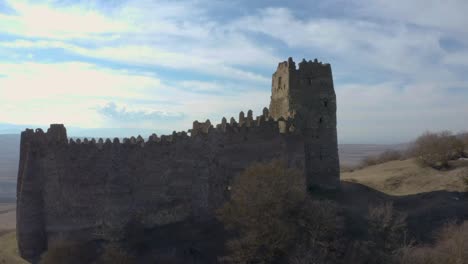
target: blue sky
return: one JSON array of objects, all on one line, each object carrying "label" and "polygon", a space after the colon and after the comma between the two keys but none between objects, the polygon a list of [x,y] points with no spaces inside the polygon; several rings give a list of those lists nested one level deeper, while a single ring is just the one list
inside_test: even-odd
[{"label": "blue sky", "polygon": [[153,130],[158,134],[189,129],[193,121],[210,119],[215,124],[224,116],[237,118],[239,112],[252,109],[257,116],[269,103],[271,76],[279,62],[291,56],[296,60],[317,58],[332,65],[338,104],[338,130],[340,143],[386,143],[405,142],[428,130],[434,131],[448,129],[457,132],[468,130],[468,18],[468,0],[437,1],[433,0],[393,1],[374,0],[282,1],[220,1],[194,0],[166,1],[67,1],[42,1],[0,0],[0,124],[46,126],[51,123],[61,123],[81,131],[105,131],[104,136],[114,136],[123,131],[146,134]]}]

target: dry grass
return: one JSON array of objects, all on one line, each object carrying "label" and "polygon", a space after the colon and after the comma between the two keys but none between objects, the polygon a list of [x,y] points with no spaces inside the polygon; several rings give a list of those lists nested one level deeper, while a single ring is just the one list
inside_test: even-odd
[{"label": "dry grass", "polygon": [[0,203],[0,230],[12,230],[16,228],[16,204],[12,203]]},{"label": "dry grass", "polygon": [[371,166],[397,160],[402,160],[404,156],[402,152],[395,150],[387,150],[382,153],[376,156],[369,156],[364,159],[361,164],[362,169],[364,167]]},{"label": "dry grass", "polygon": [[1,231],[0,232],[0,264],[26,264],[27,262],[21,258],[19,256],[18,252],[16,236],[16,232],[13,230],[3,230]]},{"label": "dry grass", "polygon": [[468,194],[468,175],[465,175],[462,180],[463,180],[463,181],[465,185],[465,192],[467,192]]},{"label": "dry grass", "polygon": [[430,245],[404,248],[401,252],[401,257],[400,264],[437,264],[441,263],[448,264],[468,264],[468,221],[466,221],[460,225],[457,225],[453,223],[447,225],[438,233],[436,242],[434,245]]},{"label": "dry grass", "polygon": [[441,190],[465,192],[464,177],[468,177],[468,161],[455,161],[448,163],[454,168],[446,171],[441,171],[428,167],[423,167],[418,166],[414,159],[399,161],[393,161],[373,166],[368,167],[350,172],[342,172],[341,179],[345,181],[355,182],[363,184],[380,191],[392,195],[407,195]]}]

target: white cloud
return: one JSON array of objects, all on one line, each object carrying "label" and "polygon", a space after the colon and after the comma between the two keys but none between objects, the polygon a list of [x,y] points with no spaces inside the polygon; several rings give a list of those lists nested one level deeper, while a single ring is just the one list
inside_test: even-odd
[{"label": "white cloud", "polygon": [[0,63],[0,71],[5,77],[0,79],[0,88],[2,100],[9,101],[23,101],[27,102],[39,99],[80,96],[84,95],[91,96],[117,96],[131,98],[138,96],[147,89],[161,87],[160,80],[151,76],[143,75],[132,75],[123,70],[112,70],[99,67],[89,63],[75,62],[44,64],[27,62],[22,64],[4,63]]},{"label": "white cloud", "polygon": [[[303,57],[313,56],[332,63],[338,99],[340,137],[348,141],[363,141],[385,137],[395,141],[406,140],[427,129],[463,129],[460,118],[467,118],[468,109],[463,99],[467,97],[468,84],[460,69],[468,65],[468,20],[464,13],[468,3],[462,0],[436,1],[352,1],[346,16],[297,16],[300,11],[285,7],[250,10],[239,17],[220,20],[208,13],[207,8],[198,1],[125,1],[117,7],[110,7],[104,12],[90,1],[80,1],[58,7],[49,1],[37,3],[22,1],[8,1],[17,15],[0,15],[0,31],[10,35],[10,40],[0,40],[1,54],[4,59],[31,53],[33,60],[44,48],[64,49],[69,54],[82,56],[81,60],[97,59],[101,62],[116,62],[128,69],[159,68],[169,69],[172,76],[160,76],[134,71],[120,71],[81,62],[44,64],[38,63],[10,63],[0,60],[0,121],[47,122],[54,120],[70,120],[74,125],[89,126],[113,125],[95,110],[114,102],[120,108],[132,113],[184,113],[186,119],[166,125],[178,130],[187,129],[193,119],[204,120],[209,117],[214,124],[223,116],[237,116],[239,111],[251,108],[259,113],[269,100],[270,74],[284,54],[291,53]],[[444,49],[441,45],[441,38],[454,40],[460,43],[456,51]],[[202,80],[184,80],[183,76],[174,76],[178,71],[188,73],[192,76],[203,75]],[[135,122],[132,126],[151,127],[149,122]],[[337,8],[333,4],[321,8]],[[175,102],[161,105],[155,102]],[[138,103],[145,100],[156,103]],[[126,126],[122,122],[114,126]]]},{"label": "white cloud", "polygon": [[7,63],[0,63],[0,72],[2,76],[0,80],[0,118],[1,122],[20,123],[37,123],[46,124],[56,122],[70,123],[83,126],[98,126],[101,121],[92,108],[97,104],[105,103],[105,98],[141,98],[148,91],[156,91],[162,87],[160,80],[152,76],[102,68],[91,64],[78,62],[48,64],[30,63],[15,64]]},{"label": "white cloud", "polygon": [[[46,64],[34,63],[13,64],[9,63],[0,63],[0,121],[10,123],[35,124],[65,123],[73,126],[90,127],[133,127],[163,129],[167,131],[178,130],[187,130],[195,119],[204,120],[209,117],[214,120],[221,119],[222,115],[229,115],[236,116],[243,107],[245,111],[251,108],[257,110],[260,114],[260,109],[267,105],[268,93],[252,91],[247,93],[213,94],[199,94],[186,87],[201,86],[210,88],[221,88],[220,83],[202,82],[193,80],[177,81],[169,85],[151,74],[124,70],[114,70],[87,63],[75,62]],[[114,112],[125,118],[112,118],[108,115],[103,115],[102,109],[109,109],[109,103],[114,104]],[[165,121],[155,122],[156,115],[162,118],[167,117]],[[135,118],[138,116],[144,116],[152,118]]]},{"label": "white cloud", "polygon": [[439,31],[414,29],[403,23],[395,23],[391,24],[368,20],[347,18],[315,18],[302,20],[294,16],[291,10],[284,8],[269,8],[259,12],[258,14],[240,18],[231,25],[235,29],[240,30],[258,32],[269,35],[282,41],[292,48],[299,49],[312,49],[325,55],[329,55],[342,62],[346,62],[349,66],[375,68],[409,76],[430,78],[434,76],[434,72],[445,76],[449,79],[454,77],[448,71],[439,65],[435,65],[438,58],[446,56],[446,52],[440,47],[439,40],[442,35]]},{"label": "white cloud", "polygon": [[[181,70],[188,70],[221,77],[267,83],[269,78],[251,71],[247,67],[270,65],[278,60],[271,48],[259,46],[241,34],[224,30],[221,25],[204,17],[202,12],[191,2],[179,3],[166,2],[156,3],[148,1],[138,2],[129,2],[106,15],[90,9],[81,4],[58,8],[44,3],[36,4],[22,1],[10,4],[19,14],[15,16],[0,15],[0,31],[23,37],[42,37],[43,39],[34,41],[22,39],[1,43],[0,45],[12,48],[60,48],[84,56],[126,63],[132,65],[160,66]],[[80,41],[74,41],[77,37]]]},{"label": "white cloud", "polygon": [[447,0],[443,1],[437,0],[414,0],[410,1],[400,0],[389,1],[383,0],[360,0],[354,2],[359,6],[354,13],[374,18],[400,22],[426,27],[434,28],[441,31],[449,31],[452,33],[468,33],[468,19],[466,15],[466,10],[468,10],[468,2],[464,0]]},{"label": "white cloud", "polygon": [[128,25],[104,16],[96,11],[77,7],[57,8],[41,3],[32,3],[28,1],[17,0],[11,1],[6,2],[15,11],[15,15],[8,15],[0,14],[0,32],[7,32],[13,34],[19,34],[23,36],[34,37],[41,37],[57,39],[82,38],[87,38],[100,37],[99,34],[106,33],[113,33],[115,34],[129,30]]}]

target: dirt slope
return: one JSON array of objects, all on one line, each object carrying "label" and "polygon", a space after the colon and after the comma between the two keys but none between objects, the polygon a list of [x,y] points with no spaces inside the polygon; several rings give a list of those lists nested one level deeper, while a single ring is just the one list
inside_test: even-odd
[{"label": "dirt slope", "polygon": [[16,239],[16,232],[14,231],[0,231],[0,264],[26,264],[27,262],[21,258],[19,257],[17,248]]},{"label": "dirt slope", "polygon": [[452,169],[444,171],[440,171],[430,168],[422,168],[417,165],[414,160],[404,160],[402,161],[394,161],[368,167],[350,172],[345,172],[341,174],[341,180],[346,181],[359,183],[390,195],[406,195],[436,191],[442,190],[464,192],[463,176],[468,176],[468,161],[457,161],[451,163]]}]

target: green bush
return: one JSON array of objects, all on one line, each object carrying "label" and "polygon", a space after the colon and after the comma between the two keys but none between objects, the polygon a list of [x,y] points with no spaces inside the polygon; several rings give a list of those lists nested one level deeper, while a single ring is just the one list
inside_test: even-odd
[{"label": "green bush", "polygon": [[464,147],[462,140],[453,135],[450,131],[442,131],[444,132],[435,133],[427,132],[416,139],[411,149],[411,153],[416,159],[421,166],[429,166],[438,169],[447,168],[449,164],[447,163],[451,160],[460,158],[463,155]]}]

